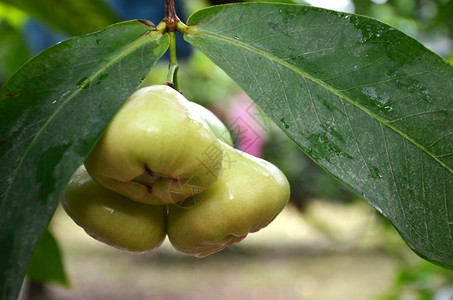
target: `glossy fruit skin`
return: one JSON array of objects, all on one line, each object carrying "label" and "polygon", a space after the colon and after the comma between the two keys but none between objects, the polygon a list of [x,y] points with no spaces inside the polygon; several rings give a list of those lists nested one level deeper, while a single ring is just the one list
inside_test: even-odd
[{"label": "glossy fruit skin", "polygon": [[209,130],[211,130],[218,139],[223,142],[230,146],[233,146],[233,141],[230,133],[228,129],[225,125],[214,113],[202,106],[194,102],[191,102],[191,105],[199,114]]},{"label": "glossy fruit skin", "polygon": [[86,160],[85,165],[78,170],[67,188],[62,200],[63,206],[69,216],[89,234],[100,241],[117,248],[135,252],[145,252],[159,247],[167,234],[173,246],[182,253],[198,257],[205,257],[243,239],[251,232],[255,232],[266,226],[278,215],[288,202],[290,191],[287,179],[279,169],[270,163],[235,149],[230,135],[224,124],[211,112],[198,104],[188,101],[180,94],[168,86],[161,85],[143,88],[134,93],[114,118]]},{"label": "glossy fruit skin", "polygon": [[220,169],[222,155],[209,155],[211,149],[220,149],[218,140],[193,105],[179,93],[166,85],[156,85],[143,88],[137,91],[131,96],[113,119],[85,162],[86,169],[93,179],[105,187],[136,201],[155,205],[175,203],[202,191],[214,183],[217,179]]},{"label": "glossy fruit skin", "polygon": [[160,246],[164,240],[166,235],[166,223],[167,207],[164,205],[159,206],[155,205],[148,205],[141,203],[132,201],[125,197],[103,187],[93,180],[82,166],[77,170],[70,183],[66,189],[61,202],[68,215],[92,237],[104,243],[119,249],[135,252],[144,252],[152,250]]},{"label": "glossy fruit skin", "polygon": [[283,173],[275,166],[270,163],[235,149],[223,143],[221,144],[224,149],[223,168],[218,180],[208,189],[202,193],[177,205],[170,205],[169,210],[167,232],[170,241],[175,249],[183,253],[198,257],[203,257],[219,251],[232,244],[238,242],[246,237],[248,233],[257,231],[266,226],[278,215],[288,202],[290,193],[289,183]]}]

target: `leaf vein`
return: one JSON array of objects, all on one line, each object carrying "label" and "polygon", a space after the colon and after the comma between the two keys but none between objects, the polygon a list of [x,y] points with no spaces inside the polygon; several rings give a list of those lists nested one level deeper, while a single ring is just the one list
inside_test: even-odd
[{"label": "leaf vein", "polygon": [[[405,212],[404,206],[402,202],[401,192],[397,183],[395,177],[392,165],[386,138],[385,137],[385,133],[382,124],[380,124],[381,133],[383,142],[384,142],[384,147],[387,158],[388,170],[391,176],[391,179],[396,190],[396,197],[402,214],[403,218],[405,221],[409,226],[414,233],[422,239],[423,239],[423,236],[414,228],[412,224],[409,220],[406,215],[406,210]],[[428,242],[431,244],[430,240]]]}]

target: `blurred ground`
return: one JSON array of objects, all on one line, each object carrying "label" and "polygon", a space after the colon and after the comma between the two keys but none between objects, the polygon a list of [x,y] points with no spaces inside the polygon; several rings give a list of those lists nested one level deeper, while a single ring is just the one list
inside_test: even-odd
[{"label": "blurred ground", "polygon": [[[187,257],[175,252],[167,241],[155,252],[139,255],[122,252],[104,245],[90,238],[59,208],[50,226],[61,246],[71,287],[66,288],[55,285],[47,288],[51,299],[111,299],[154,299],[159,300],[188,299],[212,299],[216,300],[237,299],[283,300],[302,299],[312,300],[347,299],[376,299],[390,289],[402,257],[414,261],[418,259],[400,240],[393,230],[385,229],[375,211],[364,202],[345,205],[314,201],[303,216],[289,205],[271,225],[257,233],[251,234],[244,241],[221,252],[202,259]],[[396,252],[392,247],[399,247]]]}]

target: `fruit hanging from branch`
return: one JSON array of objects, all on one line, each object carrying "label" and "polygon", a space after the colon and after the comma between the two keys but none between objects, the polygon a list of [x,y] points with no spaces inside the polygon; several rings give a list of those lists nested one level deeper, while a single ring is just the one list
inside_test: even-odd
[{"label": "fruit hanging from branch", "polygon": [[274,165],[233,148],[230,135],[227,128],[214,114],[203,107],[187,100],[177,91],[167,85],[157,85],[143,88],[134,93],[116,115],[85,161],[86,168],[79,168],[68,187],[62,200],[64,209],[89,235],[111,246],[129,251],[142,252],[158,248],[167,233],[175,249],[185,254],[201,257],[217,252],[234,243],[241,241],[250,232],[254,232],[268,225],[281,211],[289,200],[289,184],[282,172]]}]

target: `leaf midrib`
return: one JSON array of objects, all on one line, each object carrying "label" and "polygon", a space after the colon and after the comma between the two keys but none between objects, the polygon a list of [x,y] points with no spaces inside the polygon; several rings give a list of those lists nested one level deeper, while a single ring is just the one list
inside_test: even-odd
[{"label": "leaf midrib", "polygon": [[[81,90],[82,89],[76,88],[55,110],[46,121],[41,128],[35,135],[29,145],[26,149],[14,172],[11,183],[8,187],[3,195],[5,200],[8,197],[10,189],[21,168],[24,161],[33,146],[35,142],[41,135],[51,122],[56,116],[72,99],[78,95]],[[155,31],[147,35],[144,35],[144,37],[153,37],[149,39],[146,38],[142,39],[138,38],[134,40],[131,44],[124,49],[115,57],[87,79],[91,82],[102,73],[113,65],[121,59],[141,46],[153,40],[157,40],[163,36],[160,32]]]},{"label": "leaf midrib", "polygon": [[261,56],[273,61],[281,65],[321,86],[346,102],[362,111],[377,121],[401,136],[402,137],[427,154],[443,167],[453,174],[453,169],[447,165],[434,154],[425,147],[394,126],[386,120],[375,114],[350,98],[326,83],[318,79],[288,63],[284,60],[268,52],[262,50],[240,41],[241,40],[234,39],[224,35],[194,27],[193,26],[194,31],[189,35],[188,33],[187,37],[190,38],[191,35],[195,36],[197,35],[215,39],[221,41],[230,43]]}]

